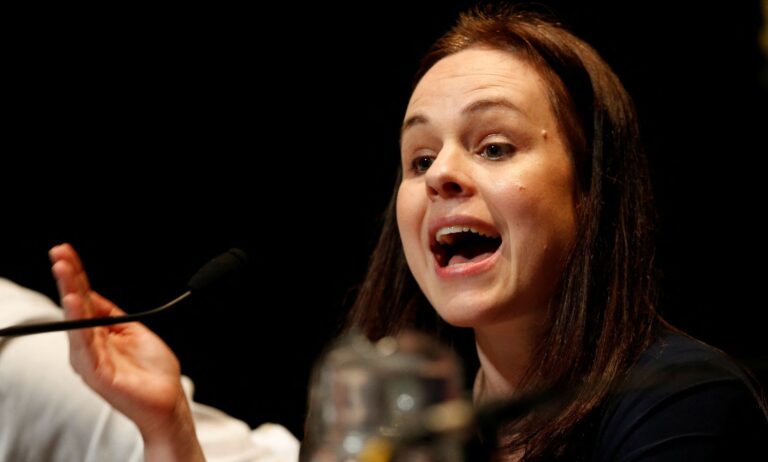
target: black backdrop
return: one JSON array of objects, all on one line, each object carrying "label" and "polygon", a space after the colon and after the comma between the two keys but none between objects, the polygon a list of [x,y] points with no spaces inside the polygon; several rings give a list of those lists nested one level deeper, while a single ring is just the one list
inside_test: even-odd
[{"label": "black backdrop", "polygon": [[[55,297],[45,251],[54,243],[69,241],[80,250],[95,287],[129,311],[151,308],[177,295],[190,275],[208,259],[233,246],[245,247],[255,264],[246,284],[217,299],[188,305],[149,324],[178,352],[184,371],[197,382],[197,397],[251,423],[276,420],[300,435],[309,369],[337,328],[375,240],[379,218],[391,192],[397,160],[397,133],[418,57],[470,2],[429,1],[413,6],[382,2],[368,6],[270,4],[243,11],[220,7],[141,10],[133,8],[38,10],[8,14],[13,24],[4,54],[2,179],[3,209],[0,231],[0,275]],[[761,20],[758,1],[733,2],[716,8],[672,6],[645,1],[615,2],[545,2],[610,62],[637,101],[650,158],[661,223],[659,249],[666,292],[663,312],[680,327],[742,359],[766,358],[764,284],[765,238],[762,158],[768,153],[766,62],[756,43]]]}]

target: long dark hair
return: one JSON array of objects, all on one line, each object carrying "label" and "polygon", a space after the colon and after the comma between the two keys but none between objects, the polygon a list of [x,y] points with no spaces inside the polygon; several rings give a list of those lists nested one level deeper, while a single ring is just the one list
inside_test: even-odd
[{"label": "long dark hair", "polygon": [[[521,391],[550,386],[586,383],[552,416],[526,419],[526,427],[506,431],[499,443],[504,454],[525,448],[525,458],[537,459],[573,453],[577,434],[582,434],[612,385],[617,382],[653,339],[655,328],[662,322],[656,313],[657,296],[652,233],[653,207],[646,161],[640,145],[634,104],[615,74],[594,49],[556,23],[531,13],[508,7],[476,10],[461,15],[456,26],[439,40],[424,58],[416,82],[439,60],[464,49],[480,45],[506,51],[530,63],[548,83],[550,103],[568,142],[578,178],[578,234],[550,307],[549,326],[538,347],[534,370],[529,370],[520,387]],[[384,220],[382,233],[347,323],[374,339],[410,328],[425,330],[449,341],[457,332],[440,320],[419,289],[406,264],[397,228],[394,193]]]}]

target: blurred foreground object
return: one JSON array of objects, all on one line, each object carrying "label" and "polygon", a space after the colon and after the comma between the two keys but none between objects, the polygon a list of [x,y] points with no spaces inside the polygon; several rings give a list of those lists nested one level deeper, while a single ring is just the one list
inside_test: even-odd
[{"label": "blurred foreground object", "polygon": [[[307,438],[302,453],[302,460],[311,462],[348,461],[382,462],[427,461],[456,462],[463,460],[464,434],[443,432],[439,437],[421,440],[410,437],[424,425],[449,425],[455,413],[469,412],[469,404],[463,401],[462,367],[453,352],[427,337],[411,332],[394,337],[386,337],[373,344],[362,336],[352,335],[341,339],[325,356],[316,369],[311,390],[310,414],[307,424]],[[448,412],[435,412],[440,409]]]}]

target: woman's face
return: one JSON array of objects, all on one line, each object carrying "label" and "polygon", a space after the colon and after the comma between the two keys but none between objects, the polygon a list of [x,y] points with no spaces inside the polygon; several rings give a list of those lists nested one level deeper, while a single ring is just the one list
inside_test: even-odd
[{"label": "woman's face", "polygon": [[510,320],[523,315],[543,315],[562,270],[564,259],[575,237],[575,174],[564,136],[552,111],[545,81],[534,68],[511,53],[487,48],[470,48],[442,59],[427,72],[416,87],[408,105],[402,130],[401,149],[403,176],[397,199],[397,220],[407,262],[420,287],[433,306],[446,321],[457,326],[474,327]]}]

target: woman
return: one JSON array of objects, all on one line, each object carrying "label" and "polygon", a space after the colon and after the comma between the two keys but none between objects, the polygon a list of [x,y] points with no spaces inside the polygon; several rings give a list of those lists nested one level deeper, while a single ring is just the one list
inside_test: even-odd
[{"label": "woman", "polygon": [[[402,176],[397,197],[393,198],[371,268],[352,313],[352,322],[374,339],[414,324],[432,331],[446,331],[441,319],[454,326],[473,327],[480,364],[474,386],[474,398],[480,400],[551,387],[571,387],[575,395],[558,412],[539,422],[533,415],[522,429],[503,431],[500,444],[511,454],[523,452],[530,459],[590,453],[610,461],[652,442],[643,440],[612,453],[588,439],[580,441],[574,436],[607,431],[607,419],[598,425],[613,386],[618,386],[635,363],[659,356],[649,367],[660,370],[681,360],[722,363],[722,368],[734,369],[717,354],[678,334],[657,315],[651,232],[652,200],[633,105],[618,79],[592,48],[558,26],[525,14],[510,12],[466,15],[425,57],[406,113],[401,138]],[[674,392],[681,394],[705,380],[734,380],[731,372],[698,378],[698,372]],[[643,429],[614,427],[603,439],[618,438]],[[668,450],[692,454],[684,441]],[[711,447],[697,440],[698,451],[711,454]],[[753,399],[756,422],[766,428]],[[692,409],[710,401],[691,399]],[[739,415],[730,413],[723,423]]]},{"label": "woman", "polygon": [[[451,340],[472,328],[479,364],[473,392],[477,402],[554,387],[569,391],[555,409],[535,412],[498,430],[497,460],[676,460],[684,455],[695,460],[715,460],[762,449],[757,444],[768,424],[747,378],[720,353],[674,331],[656,313],[650,191],[631,100],[612,71],[589,46],[555,24],[515,11],[468,13],[426,56],[407,109],[401,133],[402,171],[370,269],[349,320],[373,339],[415,327]],[[146,460],[202,460],[179,383],[179,364],[162,342],[139,325],[71,332],[72,362],[89,385],[137,423],[146,442]],[[66,244],[50,251],[66,314],[73,318],[114,313],[118,308],[91,291],[76,253]],[[688,374],[670,376],[683,363]]]}]

